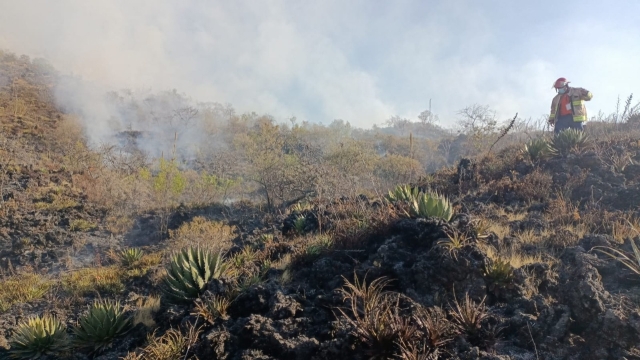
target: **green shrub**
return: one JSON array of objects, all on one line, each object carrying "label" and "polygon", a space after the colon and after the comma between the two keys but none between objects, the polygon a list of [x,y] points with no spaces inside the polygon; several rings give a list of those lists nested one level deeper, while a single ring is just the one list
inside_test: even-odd
[{"label": "green shrub", "polygon": [[99,353],[106,349],[112,344],[113,340],[127,333],[131,327],[131,319],[125,315],[124,309],[118,301],[96,301],[90,308],[88,313],[79,319],[79,325],[73,329],[75,336],[76,334],[75,343],[80,349],[87,349],[92,353]]},{"label": "green shrub", "polygon": [[9,355],[11,359],[38,359],[42,357],[51,356],[58,358],[67,350],[69,345],[68,338],[64,324],[54,317],[48,316],[40,317],[38,316],[21,323],[10,340],[10,346]]},{"label": "green shrub", "polygon": [[205,250],[199,247],[189,247],[179,252],[173,256],[167,270],[167,275],[164,279],[164,285],[162,289],[169,299],[178,302],[189,302],[201,295],[207,283],[212,279],[219,278],[225,273],[228,268],[228,264],[223,259],[219,252],[215,254],[211,251]]}]

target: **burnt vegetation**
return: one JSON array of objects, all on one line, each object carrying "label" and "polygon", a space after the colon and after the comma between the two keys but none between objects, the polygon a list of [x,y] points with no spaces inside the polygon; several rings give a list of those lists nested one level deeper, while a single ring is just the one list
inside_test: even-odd
[{"label": "burnt vegetation", "polygon": [[12,359],[488,359],[640,359],[640,213],[640,107],[629,97],[618,114],[597,115],[582,134],[568,131],[555,138],[539,122],[513,117],[500,122],[487,106],[474,105],[460,111],[459,132],[438,127],[435,115],[426,110],[414,121],[392,117],[385,126],[362,131],[339,119],[326,126],[292,120],[282,125],[267,115],[237,114],[230,105],[196,103],[174,91],[139,98],[128,92],[112,93],[103,100],[122,117],[106,143],[90,142],[81,116],[56,104],[53,90],[61,76],[45,62],[0,51],[0,356]]}]

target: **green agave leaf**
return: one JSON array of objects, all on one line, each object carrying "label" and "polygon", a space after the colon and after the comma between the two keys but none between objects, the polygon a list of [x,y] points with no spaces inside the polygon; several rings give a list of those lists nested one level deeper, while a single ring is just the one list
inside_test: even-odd
[{"label": "green agave leaf", "polygon": [[164,285],[163,290],[168,297],[174,300],[181,301],[188,301],[198,297],[202,292],[209,281],[222,275],[222,271],[224,262],[220,253],[213,254],[209,251],[199,247],[190,247],[181,250],[177,255],[173,257],[167,269],[167,275],[164,280]]}]

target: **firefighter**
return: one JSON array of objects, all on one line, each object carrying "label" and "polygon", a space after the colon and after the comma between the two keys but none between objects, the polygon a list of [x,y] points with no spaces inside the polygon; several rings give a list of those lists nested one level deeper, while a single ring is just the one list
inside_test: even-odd
[{"label": "firefighter", "polygon": [[550,116],[548,121],[551,126],[554,126],[554,133],[557,134],[563,130],[571,128],[580,130],[584,130],[583,126],[587,119],[587,113],[585,101],[590,101],[593,96],[591,92],[583,88],[568,87],[570,82],[563,77],[557,79],[553,86],[558,94],[552,100]]}]

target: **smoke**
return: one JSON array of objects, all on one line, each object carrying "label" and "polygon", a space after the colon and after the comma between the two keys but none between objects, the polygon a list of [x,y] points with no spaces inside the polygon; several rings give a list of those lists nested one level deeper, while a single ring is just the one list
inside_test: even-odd
[{"label": "smoke", "polygon": [[[114,141],[114,132],[129,129],[163,134],[156,144],[144,144],[156,154],[170,148],[176,130],[150,118],[160,109],[147,108],[130,113],[106,94],[128,88],[128,103],[143,103],[150,96],[174,91],[189,95],[188,104],[204,102],[231,103],[238,113],[255,112],[283,121],[293,116],[301,120],[327,124],[337,118],[366,129],[395,115],[416,120],[432,99],[433,109],[445,126],[453,125],[458,110],[475,103],[489,105],[502,119],[511,118],[517,111],[521,117],[545,115],[554,94],[549,85],[558,77],[565,76],[594,93],[594,99],[589,105],[590,113],[613,110],[618,93],[625,97],[640,80],[633,59],[637,58],[640,29],[633,15],[639,12],[640,4],[629,1],[622,15],[614,7],[571,0],[561,3],[546,1],[525,4],[492,1],[485,3],[463,0],[377,2],[365,0],[348,1],[296,2],[283,0],[251,1],[231,1],[107,0],[101,1],[63,0],[0,0],[0,48],[34,57],[43,57],[67,77],[57,90],[59,104],[81,115],[92,143]],[[202,129],[194,125],[182,135],[184,147],[201,140]],[[577,34],[582,40],[571,41],[558,34]],[[163,109],[173,113],[185,104],[173,104],[179,108]]]},{"label": "smoke", "polygon": [[152,157],[170,157],[174,156],[184,159],[193,159],[206,145],[208,149],[220,147],[220,143],[210,143],[216,136],[207,126],[224,123],[234,114],[233,110],[220,104],[208,103],[196,103],[185,95],[174,90],[157,92],[146,90],[133,91],[129,90],[114,91],[101,85],[69,76],[62,76],[57,83],[54,92],[61,108],[65,112],[77,115],[84,123],[89,145],[95,148],[105,145],[115,144],[127,150],[140,150]]}]

